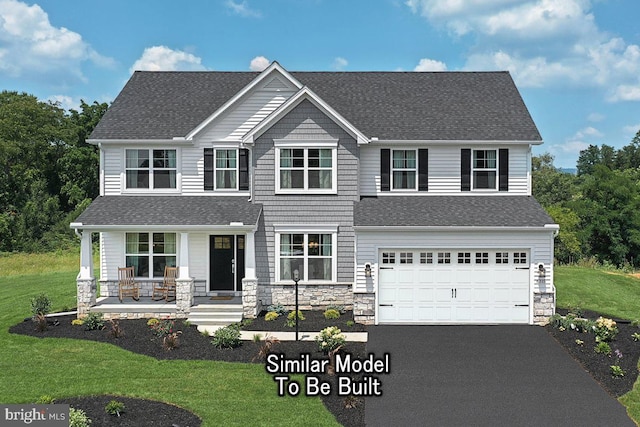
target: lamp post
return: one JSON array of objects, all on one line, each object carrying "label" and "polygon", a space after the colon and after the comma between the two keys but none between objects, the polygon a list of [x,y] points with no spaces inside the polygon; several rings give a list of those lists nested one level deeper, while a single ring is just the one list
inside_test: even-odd
[{"label": "lamp post", "polygon": [[299,309],[298,290],[299,274],[299,270],[295,269],[293,273],[293,278],[295,285],[295,340],[298,341],[298,321]]}]

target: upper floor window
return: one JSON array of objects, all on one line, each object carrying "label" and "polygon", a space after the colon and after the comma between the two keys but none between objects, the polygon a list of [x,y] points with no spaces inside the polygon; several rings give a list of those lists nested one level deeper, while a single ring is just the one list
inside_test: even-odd
[{"label": "upper floor window", "polygon": [[[276,191],[284,193],[297,193],[304,191],[323,193],[332,193],[336,192],[337,164],[337,143],[323,144],[319,147],[312,146],[306,147],[298,147],[276,142]],[[330,148],[324,147],[331,144]]]},{"label": "upper floor window", "polygon": [[126,179],[126,189],[173,189],[177,188],[177,165],[176,150],[152,149],[125,149]]},{"label": "upper floor window", "polygon": [[392,189],[407,189],[416,190],[416,175],[417,171],[416,150],[393,150],[392,171]]},{"label": "upper floor window", "polygon": [[204,148],[204,186],[205,190],[234,191],[249,191],[249,183],[248,150],[244,149],[226,148],[219,149],[209,148]]},{"label": "upper floor window", "polygon": [[473,167],[472,171],[473,181],[473,189],[489,189],[496,190],[497,161],[496,150],[473,150]]}]

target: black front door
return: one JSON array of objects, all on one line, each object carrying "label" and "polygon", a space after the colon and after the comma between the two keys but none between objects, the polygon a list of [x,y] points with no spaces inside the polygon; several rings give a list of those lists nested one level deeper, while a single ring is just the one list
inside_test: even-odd
[{"label": "black front door", "polygon": [[210,291],[242,291],[242,278],[244,278],[244,236],[228,235],[212,235],[210,238]]}]

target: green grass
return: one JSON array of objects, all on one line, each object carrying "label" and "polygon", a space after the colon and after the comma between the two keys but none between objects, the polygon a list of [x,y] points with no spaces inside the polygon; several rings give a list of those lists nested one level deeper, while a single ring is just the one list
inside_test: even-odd
[{"label": "green grass", "polygon": [[[107,393],[165,401],[191,410],[203,419],[203,426],[288,425],[295,426],[302,425],[333,426],[338,425],[334,418],[324,407],[319,398],[291,397],[281,398],[277,396],[276,384],[262,365],[205,361],[162,361],[129,352],[112,345],[87,341],[64,339],[41,339],[9,334],[7,329],[30,315],[30,298],[45,291],[52,300],[54,311],[75,306],[75,279],[77,272],[77,256],[72,268],[65,271],[62,266],[72,264],[63,253],[57,263],[55,255],[20,255],[0,256],[0,269],[12,265],[9,276],[3,272],[0,276],[0,349],[0,403],[23,403],[34,402],[42,395],[48,394],[56,398]],[[55,266],[56,273],[24,274],[46,270],[40,263],[46,260]]]},{"label": "green grass", "polygon": [[555,283],[557,290],[557,307],[570,308],[578,307],[591,310],[614,317],[633,320],[640,319],[640,279],[626,275],[588,268],[572,266],[556,266],[555,271]]},{"label": "green grass", "polygon": [[[555,271],[555,282],[557,298],[557,306],[563,308],[573,308],[578,307],[598,312],[613,317],[632,320],[640,319],[640,279],[626,275],[589,268],[572,266],[556,266]],[[627,408],[627,412],[636,423],[640,425],[640,376],[634,385],[633,390],[618,399]],[[640,370],[640,360],[638,365]]]}]

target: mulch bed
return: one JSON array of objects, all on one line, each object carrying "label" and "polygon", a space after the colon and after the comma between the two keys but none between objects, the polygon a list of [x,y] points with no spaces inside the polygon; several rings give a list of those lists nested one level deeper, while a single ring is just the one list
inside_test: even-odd
[{"label": "mulch bed", "polygon": [[[549,325],[545,328],[565,349],[609,394],[616,398],[625,394],[631,390],[638,376],[638,363],[640,356],[640,342],[634,341],[631,336],[635,333],[640,333],[640,328],[632,325],[628,320],[615,319],[619,332],[615,339],[609,343],[612,351],[611,355],[598,354],[593,350],[596,345],[594,333],[582,333],[569,329],[562,331]],[[621,377],[611,376],[610,367],[617,359],[625,374]],[[600,314],[584,310],[581,316],[594,321]],[[623,357],[619,360],[614,353],[616,349],[620,351]],[[566,310],[559,310],[558,314],[567,315]],[[576,340],[584,341],[579,345]]]},{"label": "mulch bed", "polygon": [[[110,334],[111,326],[108,321],[104,330],[87,331],[83,326],[74,326],[70,323],[76,316],[62,316],[50,319],[48,331],[37,332],[33,322],[29,319],[11,327],[8,332],[43,338],[71,338],[89,340],[114,344],[129,351],[163,360],[212,360],[247,363],[264,363],[259,354],[262,343],[244,340],[240,346],[234,349],[218,349],[211,344],[211,338],[200,333],[194,325],[186,325],[178,319],[175,324],[182,333],[179,336],[180,346],[167,352],[163,347],[161,338],[155,335],[147,324],[147,319],[121,320],[118,323],[123,332],[122,336],[115,338]],[[80,398],[60,400],[57,403],[68,403],[75,408],[84,410],[90,418],[97,420],[92,424],[109,427],[134,425],[139,427],[175,424],[179,426],[200,426],[200,421],[193,413],[190,420],[183,419],[185,410],[171,405],[155,402],[163,408],[149,405],[147,400],[119,397],[114,399],[124,402],[128,410],[120,418],[106,415],[104,407],[114,396],[89,396]],[[336,393],[321,398],[325,406],[341,424],[348,427],[364,425],[364,399],[346,399]],[[366,329],[363,325],[346,326],[346,321],[352,319],[352,312],[345,313],[339,319],[327,320],[322,316],[322,312],[304,311],[305,320],[300,322],[300,331],[318,331],[328,326],[344,327],[345,332],[362,331]],[[310,354],[312,359],[323,359],[327,356],[318,351],[317,343],[310,341],[283,341],[274,345],[272,352],[285,354],[288,359],[297,359],[303,353]],[[261,318],[242,328],[259,331],[293,331],[296,329],[285,326],[284,319],[280,321],[266,322]],[[348,342],[341,351],[351,353],[354,358],[364,359],[366,354],[366,343]],[[320,381],[336,381],[335,377],[323,375]],[[135,420],[128,424],[124,424],[127,419]],[[337,390],[335,383],[331,391]]]}]

